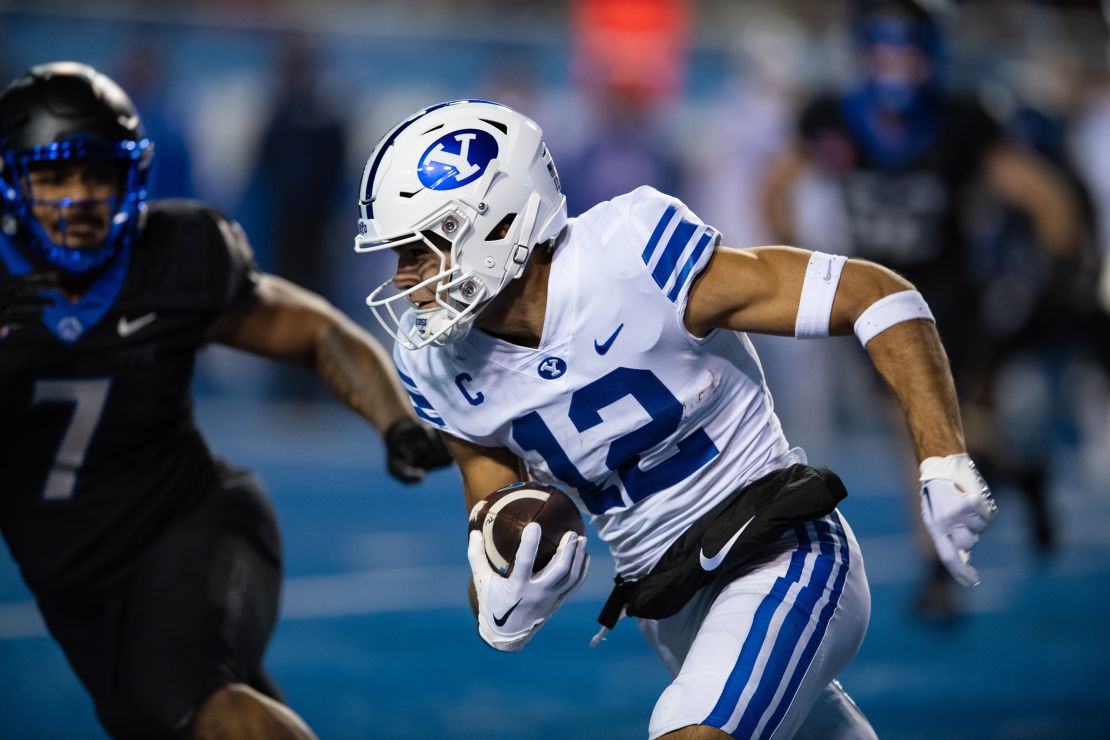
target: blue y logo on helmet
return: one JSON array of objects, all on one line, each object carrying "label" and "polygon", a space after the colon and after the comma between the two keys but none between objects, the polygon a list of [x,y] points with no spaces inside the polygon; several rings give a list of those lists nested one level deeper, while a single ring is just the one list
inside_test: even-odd
[{"label": "blue y logo on helmet", "polygon": [[498,145],[494,137],[486,131],[475,129],[465,129],[442,136],[426,150],[419,161],[418,176],[424,186],[433,190],[451,190],[465,185],[479,178],[490,162],[498,153]]}]

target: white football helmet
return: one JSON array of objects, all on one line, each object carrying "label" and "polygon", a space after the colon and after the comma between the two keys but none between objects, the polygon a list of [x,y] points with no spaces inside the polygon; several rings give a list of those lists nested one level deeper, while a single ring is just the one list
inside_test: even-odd
[{"label": "white football helmet", "polygon": [[[380,140],[366,162],[361,188],[359,232],[355,239],[355,252],[374,252],[417,243],[429,247],[439,258],[439,273],[404,291],[390,293],[392,278],[375,289],[366,300],[378,321],[408,349],[449,344],[465,337],[479,311],[512,280],[520,276],[535,245],[556,239],[566,226],[567,210],[559,179],[537,123],[504,105],[482,100],[459,100],[431,106],[401,122]],[[408,296],[419,289],[434,286],[435,302],[419,309],[408,305]],[[435,243],[450,243],[449,253]]]}]

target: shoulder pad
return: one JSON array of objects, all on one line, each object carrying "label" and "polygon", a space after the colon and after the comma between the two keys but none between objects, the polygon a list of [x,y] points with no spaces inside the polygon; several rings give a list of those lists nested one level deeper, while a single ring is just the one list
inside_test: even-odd
[{"label": "shoulder pad", "polygon": [[187,293],[207,296],[217,309],[229,305],[245,295],[257,279],[257,269],[248,238],[240,226],[217,209],[201,202],[186,200],[161,200],[151,204],[147,225],[140,242],[140,249],[150,268]]}]

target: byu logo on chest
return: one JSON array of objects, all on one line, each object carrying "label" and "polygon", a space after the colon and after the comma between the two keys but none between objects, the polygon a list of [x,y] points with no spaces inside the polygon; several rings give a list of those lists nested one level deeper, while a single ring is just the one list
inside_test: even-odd
[{"label": "byu logo on chest", "polygon": [[487,132],[477,129],[465,129],[442,136],[426,150],[419,162],[418,175],[422,185],[433,190],[448,190],[460,187],[477,179],[498,154],[498,145],[493,136]]},{"label": "byu logo on chest", "polygon": [[556,379],[564,375],[567,369],[567,364],[563,359],[552,356],[548,356],[538,365],[537,372],[542,378],[550,380]]}]

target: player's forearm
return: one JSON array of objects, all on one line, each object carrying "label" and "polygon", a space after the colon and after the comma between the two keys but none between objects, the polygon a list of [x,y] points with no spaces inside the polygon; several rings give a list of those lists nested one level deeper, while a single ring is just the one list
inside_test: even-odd
[{"label": "player's forearm", "polygon": [[1067,193],[1066,185],[1061,178],[1056,177],[1039,182],[1020,195],[1020,205],[1030,218],[1038,241],[1048,253],[1057,256],[1068,256],[1074,254],[1080,244],[1081,220],[1078,208]]},{"label": "player's forearm", "polygon": [[1009,146],[998,146],[985,159],[985,173],[989,184],[996,194],[1028,215],[1039,243],[1052,255],[1065,257],[1075,254],[1081,243],[1083,231],[1083,221],[1077,197],[1068,181],[1049,163],[1033,155]]},{"label": "player's forearm", "polygon": [[1038,240],[1052,254],[1058,256],[1070,256],[1075,254],[1081,242],[1080,236],[1081,230],[1078,209],[1065,199],[1057,198],[1046,201],[1040,201],[1035,211],[1031,211],[1034,215]]},{"label": "player's forearm", "polygon": [[943,456],[965,451],[965,445],[954,385],[946,355],[934,324],[925,320],[912,320],[897,324],[877,335],[867,344],[867,351],[873,363],[897,398],[907,421],[918,461],[933,456]]},{"label": "player's forearm", "polygon": [[764,180],[761,205],[764,218],[773,237],[778,243],[791,244],[795,242],[794,225],[792,216],[794,189],[806,163],[800,152],[792,151],[782,156],[769,167]]},{"label": "player's forearm", "polygon": [[392,368],[392,363],[379,343],[348,320],[344,319],[335,323],[322,333],[315,346],[313,357],[313,369],[337,398],[348,407],[366,419],[383,433],[394,423],[409,413],[403,390]]},{"label": "player's forearm", "polygon": [[[929,312],[909,281],[892,271],[877,264],[860,260],[847,260],[833,306],[830,327],[830,334],[846,334],[854,330],[860,335],[858,324],[869,325],[878,332],[868,338],[861,336],[872,362],[896,396],[905,416],[919,461],[931,456],[941,456],[964,451],[964,440],[954,386],[946,355],[932,318],[911,318]],[[895,296],[915,296],[921,307],[921,314],[912,308],[908,312],[898,311],[898,316],[872,314],[872,309]]]}]

